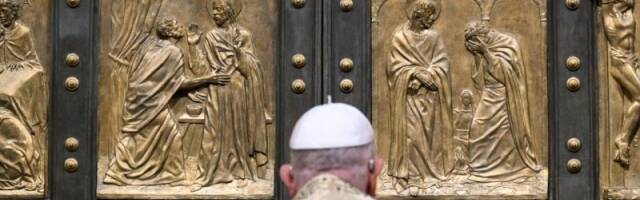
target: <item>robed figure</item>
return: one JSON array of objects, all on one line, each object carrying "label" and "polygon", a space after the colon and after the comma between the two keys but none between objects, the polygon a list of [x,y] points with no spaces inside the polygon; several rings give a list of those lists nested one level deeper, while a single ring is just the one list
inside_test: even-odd
[{"label": "robed figure", "polygon": [[42,157],[35,134],[46,134],[46,100],[48,93],[45,85],[46,81],[43,68],[38,58],[30,29],[17,21],[22,4],[13,0],[0,1],[0,12],[4,17],[0,18],[1,25],[0,30],[0,173],[0,190],[9,190],[22,189],[31,190],[42,189],[42,170],[39,163]]},{"label": "robed figure", "polygon": [[177,185],[186,180],[182,150],[182,139],[183,133],[179,131],[177,117],[172,113],[169,103],[176,92],[180,89],[190,89],[217,83],[221,81],[219,77],[212,76],[189,79],[184,77],[184,58],[182,50],[174,44],[184,35],[184,30],[175,19],[167,18],[159,22],[157,26],[158,38],[150,39],[142,45],[141,55],[134,57],[132,65],[129,70],[128,85],[124,104],[122,134],[115,151],[115,157],[110,164],[104,182],[108,184],[125,185],[155,185],[168,184]]},{"label": "robed figure", "polygon": [[392,42],[391,63],[387,69],[387,75],[389,79],[391,110],[391,146],[388,158],[388,175],[394,178],[394,185],[409,188],[425,187],[424,183],[448,179],[448,175],[453,168],[453,158],[451,149],[453,140],[453,134],[451,94],[449,71],[449,63],[444,44],[438,32],[430,28],[439,14],[440,6],[438,2],[431,0],[418,0],[409,7],[409,22],[399,27],[395,33]]},{"label": "robed figure", "polygon": [[467,49],[474,54],[475,64],[472,71],[474,84],[481,92],[481,99],[477,105],[470,132],[470,163],[471,173],[470,180],[481,182],[509,181],[532,176],[540,169],[534,153],[531,141],[531,131],[529,117],[529,105],[527,95],[527,78],[521,50],[517,40],[512,36],[489,29],[485,22],[473,22],[468,25],[465,34]]},{"label": "robed figure", "polygon": [[[267,150],[266,124],[267,120],[263,71],[262,67],[255,53],[251,34],[248,30],[237,23],[237,17],[241,11],[242,5],[241,1],[215,0],[210,3],[209,11],[215,24],[213,29],[204,34],[201,39],[196,24],[190,27],[191,56],[199,59],[192,59],[192,68],[214,74],[225,74],[230,76],[230,83],[223,87],[212,86],[207,90],[208,96],[205,102],[205,133],[199,157],[198,174],[194,190],[200,187],[220,183],[228,183],[239,179],[243,186],[249,181],[255,181],[259,178],[264,178],[268,161]],[[204,40],[199,46],[199,40]]]}]

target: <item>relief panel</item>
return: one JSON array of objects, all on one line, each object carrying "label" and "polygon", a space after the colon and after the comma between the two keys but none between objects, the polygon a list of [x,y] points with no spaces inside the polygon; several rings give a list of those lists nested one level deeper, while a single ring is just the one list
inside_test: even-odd
[{"label": "relief panel", "polygon": [[640,145],[637,134],[639,130],[638,123],[640,119],[640,73],[638,69],[640,65],[635,47],[639,42],[635,39],[639,32],[636,28],[637,19],[640,19],[640,14],[635,7],[636,0],[599,0],[597,29],[598,43],[599,76],[600,86],[599,94],[600,106],[600,136],[599,144],[601,192],[605,199],[637,199],[640,195]]},{"label": "relief panel", "polygon": [[101,38],[99,86],[99,137],[98,198],[242,198],[259,199],[270,198],[273,192],[274,136],[274,75],[276,58],[278,2],[274,0],[186,0],[180,1],[158,0],[115,0],[101,2]]},{"label": "relief panel", "polygon": [[384,198],[407,197],[440,198],[529,198],[547,199],[548,122],[546,28],[546,2],[539,0],[407,0],[398,1],[375,0],[373,4],[372,26],[373,46],[373,123],[377,131],[377,151],[386,161],[386,166],[380,179],[378,194]]},{"label": "relief panel", "polygon": [[50,5],[48,0],[0,0],[0,150],[0,198],[36,198],[43,197],[45,191],[47,154],[47,132],[48,83],[48,77],[50,58],[48,50],[50,49],[49,37],[50,31],[49,21],[50,17]]}]

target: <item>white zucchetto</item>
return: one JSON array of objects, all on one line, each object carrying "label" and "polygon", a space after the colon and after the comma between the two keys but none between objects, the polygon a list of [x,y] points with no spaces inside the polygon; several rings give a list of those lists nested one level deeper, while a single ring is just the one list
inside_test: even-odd
[{"label": "white zucchetto", "polygon": [[331,103],[314,107],[305,113],[297,122],[294,128],[291,136],[289,145],[292,150],[310,150],[340,148],[361,146],[373,142],[373,128],[367,117],[355,107],[341,103]]}]

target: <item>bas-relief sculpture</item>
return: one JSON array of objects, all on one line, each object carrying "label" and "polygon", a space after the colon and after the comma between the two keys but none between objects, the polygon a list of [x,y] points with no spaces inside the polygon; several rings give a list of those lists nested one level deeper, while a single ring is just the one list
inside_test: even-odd
[{"label": "bas-relief sculpture", "polygon": [[[529,91],[529,71],[525,55],[519,38],[511,33],[493,28],[492,14],[493,9],[499,1],[470,0],[466,1],[410,0],[396,3],[403,4],[404,20],[387,38],[378,38],[374,28],[374,41],[388,42],[388,48],[386,60],[376,56],[376,67],[384,67],[388,90],[374,89],[377,93],[388,91],[387,100],[378,100],[373,103],[387,102],[388,107],[377,105],[390,111],[380,117],[388,120],[390,133],[378,135],[378,140],[388,140],[387,145],[377,142],[387,159],[386,172],[382,175],[379,190],[383,198],[409,197],[448,198],[462,197],[469,198],[546,198],[547,172],[534,148],[545,148],[545,143],[537,143],[533,138],[530,109],[541,109],[541,106],[530,105],[529,95],[536,95]],[[461,31],[459,40],[447,41],[444,35],[455,29],[439,29],[434,25],[446,18],[444,4],[473,4],[480,11],[479,19],[470,19]],[[545,16],[539,13],[538,17],[532,18],[541,26],[525,27],[533,29],[544,28]],[[463,52],[455,52],[456,57],[449,53],[451,44],[461,45]],[[455,60],[471,59],[467,66],[455,65]],[[452,97],[454,87],[462,90],[459,98]],[[383,24],[384,17],[378,15],[374,23]],[[454,110],[454,99],[458,99],[461,105]],[[478,94],[478,101],[474,102],[473,90]],[[379,6],[396,4],[389,2],[382,2]],[[532,2],[532,6],[539,6],[541,2]],[[374,51],[385,49],[374,46]],[[468,83],[466,87],[460,87],[461,83]],[[544,76],[543,72],[532,78]]]},{"label": "bas-relief sculpture", "polygon": [[[103,159],[98,194],[102,198],[163,198],[167,197],[194,198],[269,198],[273,190],[273,157],[269,151],[270,146],[268,128],[272,122],[269,105],[268,88],[272,87],[265,79],[265,70],[254,45],[255,39],[251,31],[238,22],[247,1],[220,0],[195,2],[151,1],[112,1],[112,29],[114,33],[108,55],[114,66],[111,78],[110,88],[122,92],[122,96],[112,95],[108,100],[121,101],[118,129],[113,129],[118,138],[108,151],[114,151],[113,155]],[[190,4],[194,6],[204,6],[205,21],[179,21],[164,7],[175,6],[179,4]],[[203,32],[200,27],[212,27]],[[249,2],[254,7],[257,2]]]},{"label": "bas-relief sculpture", "polygon": [[[25,22],[31,22],[31,18],[22,22],[23,12],[31,12],[33,7],[41,6],[45,7],[49,6],[38,1],[34,3],[29,1],[7,0],[0,0],[0,197],[9,198],[36,197],[44,195],[46,151],[44,144],[47,132],[47,125],[46,112],[48,96],[46,70],[39,59],[32,29]],[[36,31],[46,32],[46,28],[37,27]]]},{"label": "bas-relief sculpture", "polygon": [[640,63],[635,49],[637,32],[636,27],[636,20],[639,16],[635,11],[635,0],[599,0],[600,27],[602,31],[598,33],[600,37],[600,49],[606,49],[606,51],[600,51],[600,79],[606,87],[601,90],[601,101],[605,102],[602,107],[600,138],[601,138],[600,165],[602,170],[601,179],[602,193],[605,199],[637,199],[640,192],[640,161],[638,161],[638,142],[637,135],[640,116],[640,72],[638,68]]}]

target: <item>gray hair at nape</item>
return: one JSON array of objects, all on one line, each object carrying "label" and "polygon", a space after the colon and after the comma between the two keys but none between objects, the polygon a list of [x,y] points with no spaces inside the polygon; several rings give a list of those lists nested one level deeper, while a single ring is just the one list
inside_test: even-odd
[{"label": "gray hair at nape", "polygon": [[336,170],[350,172],[351,180],[345,180],[357,185],[367,186],[367,176],[370,170],[370,163],[374,158],[374,146],[371,142],[369,144],[353,147],[338,148],[330,149],[308,150],[294,150],[291,154],[292,174],[295,179],[296,185],[299,188],[303,187],[305,183],[306,183],[314,177],[320,174]]}]

